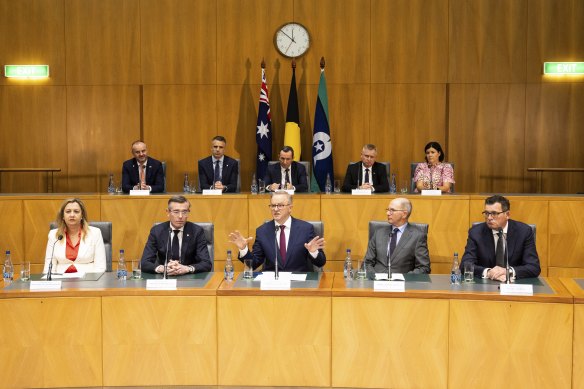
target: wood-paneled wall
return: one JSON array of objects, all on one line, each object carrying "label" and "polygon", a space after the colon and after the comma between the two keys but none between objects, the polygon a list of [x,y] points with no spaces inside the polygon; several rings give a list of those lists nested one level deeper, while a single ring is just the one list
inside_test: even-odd
[{"label": "wood-paneled wall", "polygon": [[[227,154],[241,159],[243,190],[247,189],[255,166],[255,130],[260,82],[260,62],[265,58],[273,124],[274,156],[282,145],[286,109],[291,75],[290,60],[277,54],[272,39],[277,27],[289,21],[301,22],[310,30],[312,44],[306,55],[298,60],[297,75],[303,160],[310,160],[312,130],[321,56],[325,56],[335,173],[335,178],[342,179],[348,162],[358,159],[362,143],[377,143],[380,160],[390,161],[400,181],[409,177],[409,162],[423,160],[423,146],[433,139],[443,144],[447,159],[456,163],[456,192],[535,192],[535,173],[527,173],[527,167],[583,167],[584,149],[578,145],[584,129],[584,77],[544,78],[541,68],[544,61],[584,61],[584,2],[577,0],[274,0],[0,0],[0,64],[49,63],[51,78],[41,81],[0,79],[0,167],[57,167],[56,192],[91,192],[104,190],[108,173],[113,172],[119,180],[122,161],[130,157],[130,143],[139,137],[146,141],[152,156],[167,162],[168,191],[180,191],[184,172],[195,173],[197,160],[209,155],[211,137],[220,133],[228,138]],[[42,192],[47,185],[43,174],[2,173],[0,192]],[[584,173],[544,173],[543,191],[547,193],[572,193],[584,191]]]}]

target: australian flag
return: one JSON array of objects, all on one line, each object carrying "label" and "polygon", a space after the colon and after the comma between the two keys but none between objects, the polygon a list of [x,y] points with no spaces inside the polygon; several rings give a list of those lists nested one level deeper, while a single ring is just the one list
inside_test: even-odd
[{"label": "australian flag", "polygon": [[328,98],[327,94],[326,81],[323,68],[321,71],[315,114],[313,134],[312,156],[313,160],[313,171],[312,184],[313,190],[317,183],[321,192],[325,192],[325,187],[327,176],[329,176],[331,181],[331,185],[333,185],[334,179],[332,145],[330,134],[328,106]]},{"label": "australian flag", "polygon": [[263,180],[267,172],[268,162],[270,161],[272,153],[272,143],[271,120],[270,109],[267,84],[266,79],[265,70],[262,66],[262,81],[260,93],[258,115],[256,130],[257,158],[256,179],[262,179]]}]

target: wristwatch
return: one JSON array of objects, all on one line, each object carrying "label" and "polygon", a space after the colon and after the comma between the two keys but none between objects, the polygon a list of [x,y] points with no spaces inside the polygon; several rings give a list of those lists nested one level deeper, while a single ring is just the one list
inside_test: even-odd
[{"label": "wristwatch", "polygon": [[195,273],[195,267],[191,265],[188,266],[189,272],[190,273]]}]

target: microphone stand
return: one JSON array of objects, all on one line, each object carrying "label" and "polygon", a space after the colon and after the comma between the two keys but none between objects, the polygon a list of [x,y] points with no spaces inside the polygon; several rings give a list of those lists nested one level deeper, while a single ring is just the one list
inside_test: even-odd
[{"label": "microphone stand", "polygon": [[505,258],[506,274],[506,284],[510,284],[510,272],[509,261],[508,252],[507,241],[505,235],[506,234],[503,234],[501,235],[504,241]]},{"label": "microphone stand", "polygon": [[275,280],[278,280],[279,278],[278,258],[278,254],[277,256],[278,250],[277,232],[280,228],[276,224],[275,229]]},{"label": "microphone stand", "polygon": [[168,256],[169,248],[171,233],[172,233],[171,229],[169,229],[168,234],[167,244],[166,249],[166,253],[165,258],[163,275],[163,279],[167,280],[167,270]]},{"label": "microphone stand", "polygon": [[57,238],[57,240],[53,243],[52,250],[51,258],[48,269],[47,277],[47,281],[52,281],[52,271],[54,255],[54,251],[56,243],[60,241],[63,237],[63,235],[59,235]]}]

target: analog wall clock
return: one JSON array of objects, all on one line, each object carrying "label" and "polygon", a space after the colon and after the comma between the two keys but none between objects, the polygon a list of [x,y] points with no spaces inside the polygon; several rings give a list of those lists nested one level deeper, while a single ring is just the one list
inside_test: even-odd
[{"label": "analog wall clock", "polygon": [[299,23],[287,23],[279,28],[276,32],[274,39],[276,47],[281,54],[287,57],[293,58],[302,56],[309,49],[310,43],[310,36],[307,29]]}]

